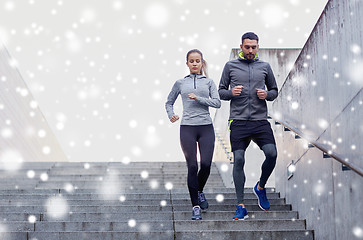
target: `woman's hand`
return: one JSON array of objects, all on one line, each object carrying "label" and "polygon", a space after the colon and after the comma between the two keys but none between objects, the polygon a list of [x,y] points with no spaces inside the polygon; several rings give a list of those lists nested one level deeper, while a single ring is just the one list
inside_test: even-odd
[{"label": "woman's hand", "polygon": [[191,94],[188,94],[188,96],[190,99],[197,100],[197,96],[193,93],[189,93]]},{"label": "woman's hand", "polygon": [[179,116],[177,115],[175,115],[171,117],[170,120],[172,123],[173,123],[179,120]]}]

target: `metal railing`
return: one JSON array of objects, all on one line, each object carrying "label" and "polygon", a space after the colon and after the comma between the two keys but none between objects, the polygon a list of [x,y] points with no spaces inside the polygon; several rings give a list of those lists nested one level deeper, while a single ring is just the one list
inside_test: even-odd
[{"label": "metal railing", "polygon": [[[325,155],[327,155],[346,166],[358,174],[363,177],[363,171],[360,167],[356,166],[343,158],[343,157],[336,153],[328,149],[321,144],[316,141],[309,140],[307,136],[304,135],[304,133],[287,123],[275,117],[273,114],[269,113],[269,117],[289,130],[295,133],[297,136],[306,140],[313,146],[317,148],[322,151]],[[295,164],[300,160],[302,156],[295,162]]]},{"label": "metal railing", "polygon": [[233,156],[232,158],[231,153],[228,149],[228,148],[225,143],[223,138],[221,136],[217,130],[215,131],[215,135],[218,141],[221,146],[221,147],[224,151],[224,154],[225,152],[227,158],[230,162],[230,164],[233,164]]}]

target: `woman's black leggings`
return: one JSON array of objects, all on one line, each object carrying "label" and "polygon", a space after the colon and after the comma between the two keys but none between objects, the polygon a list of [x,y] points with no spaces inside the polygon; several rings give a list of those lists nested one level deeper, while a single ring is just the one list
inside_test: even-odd
[{"label": "woman's black leggings", "polygon": [[[193,207],[194,206],[198,205],[198,191],[202,191],[206,183],[209,176],[214,149],[215,136],[214,131],[213,124],[207,125],[200,125],[196,126],[188,125],[180,125],[180,141],[182,149],[186,159],[188,170],[188,175],[187,179],[188,187]],[[197,153],[197,143],[198,143],[200,155],[200,169],[198,172]]]}]

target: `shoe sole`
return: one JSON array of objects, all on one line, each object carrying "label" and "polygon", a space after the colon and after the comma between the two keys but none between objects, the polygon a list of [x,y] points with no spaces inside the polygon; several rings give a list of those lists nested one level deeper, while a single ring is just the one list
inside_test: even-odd
[{"label": "shoe sole", "polygon": [[255,188],[253,188],[253,192],[257,198],[258,200],[258,206],[259,206],[261,210],[265,211],[269,211],[270,208],[266,209],[261,206],[260,203],[259,197],[255,190]]},{"label": "shoe sole", "polygon": [[203,203],[198,201],[198,204],[202,210],[207,210],[209,206],[208,202],[206,203],[206,207],[202,207],[202,206],[204,202]]},{"label": "shoe sole", "polygon": [[193,219],[192,217],[192,220],[202,220],[202,218],[197,218]]},{"label": "shoe sole", "polygon": [[208,210],[208,207],[204,208],[200,207],[202,208],[200,209],[205,211]]},{"label": "shoe sole", "polygon": [[249,218],[249,217],[247,214],[243,219],[235,218],[232,220],[235,221],[244,220]]}]

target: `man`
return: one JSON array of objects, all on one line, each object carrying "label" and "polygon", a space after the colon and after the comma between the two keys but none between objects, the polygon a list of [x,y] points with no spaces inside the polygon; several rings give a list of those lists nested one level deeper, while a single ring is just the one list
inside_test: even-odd
[{"label": "man", "polygon": [[258,37],[255,33],[247,32],[242,37],[241,51],[238,59],[227,62],[224,68],[219,85],[219,93],[221,100],[230,100],[230,110],[229,125],[231,146],[234,158],[233,176],[237,198],[237,206],[236,215],[232,218],[235,220],[243,220],[249,217],[244,204],[244,192],[245,176],[244,171],[245,155],[245,151],[252,139],[264,153],[266,158],[262,165],[262,171],[260,179],[256,184],[253,190],[258,199],[258,204],[261,209],[267,211],[271,207],[266,195],[265,185],[275,166],[277,154],[276,145],[272,130],[267,118],[267,106],[266,101],[272,101],[277,97],[278,93],[277,85],[271,68],[269,63],[259,60],[257,53],[259,49],[258,41]]}]

